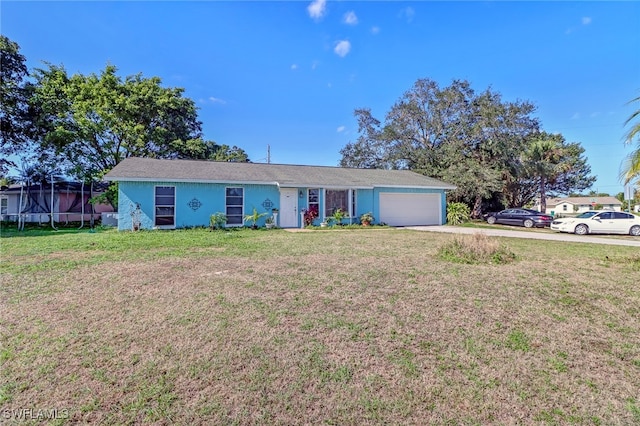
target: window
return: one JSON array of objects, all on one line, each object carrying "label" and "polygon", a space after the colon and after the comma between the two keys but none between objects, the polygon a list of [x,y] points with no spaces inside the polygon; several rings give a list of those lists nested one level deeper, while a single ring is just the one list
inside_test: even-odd
[{"label": "window", "polygon": [[348,216],[352,216],[356,210],[355,209],[355,201],[354,192],[351,190],[325,190],[325,217],[332,216],[336,210],[341,209]]},{"label": "window", "polygon": [[5,215],[8,213],[8,198],[5,197],[0,199],[0,214]]},{"label": "window", "polygon": [[351,201],[351,209],[350,216],[355,216],[357,211],[356,208],[356,190],[352,190],[350,191]]},{"label": "window", "polygon": [[630,214],[622,212],[614,212],[614,218],[617,219],[628,219],[626,220],[634,219],[634,216]]},{"label": "window", "polygon": [[226,188],[226,211],[227,225],[238,226],[242,226],[244,222],[243,219],[243,207],[244,203],[243,198],[243,188],[239,187],[233,187],[231,188]]},{"label": "window", "polygon": [[563,204],[562,208],[564,209],[562,210],[566,212],[568,210],[568,206],[565,204]]},{"label": "window", "polygon": [[169,186],[157,186],[155,189],[155,226],[162,227],[175,227],[175,187]]},{"label": "window", "polygon": [[318,189],[308,189],[308,210],[315,213],[317,217],[319,213],[319,196],[320,190]]}]

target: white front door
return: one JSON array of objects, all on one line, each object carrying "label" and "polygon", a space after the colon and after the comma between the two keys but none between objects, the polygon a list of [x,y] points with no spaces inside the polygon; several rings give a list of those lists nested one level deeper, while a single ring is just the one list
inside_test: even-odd
[{"label": "white front door", "polygon": [[291,228],[298,227],[298,205],[297,188],[280,188],[280,203],[279,226],[283,228]]}]

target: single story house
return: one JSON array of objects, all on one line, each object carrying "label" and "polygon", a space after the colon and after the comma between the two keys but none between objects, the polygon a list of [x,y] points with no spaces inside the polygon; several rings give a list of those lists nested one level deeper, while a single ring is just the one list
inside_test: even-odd
[{"label": "single story house", "polygon": [[579,213],[593,209],[597,206],[601,206],[601,208],[617,211],[622,211],[622,202],[616,198],[611,196],[607,196],[599,197],[595,196],[591,197],[575,197],[553,198],[547,200],[546,210],[545,214],[570,214]]},{"label": "single story house", "polygon": [[[117,165],[105,176],[106,180],[118,182],[119,191],[118,212],[118,229],[125,230],[136,228],[149,229],[168,229],[195,226],[208,226],[210,217],[213,213],[225,213],[227,227],[244,225],[244,216],[254,212],[271,214],[277,209],[277,225],[284,228],[295,228],[303,225],[305,211],[314,210],[318,212],[316,224],[339,208],[347,214],[344,223],[359,223],[359,216],[370,211],[377,222],[395,226],[424,225],[440,225],[446,223],[446,191],[456,189],[453,185],[406,170],[357,169],[336,167],[203,161],[199,160],[169,160],[145,158],[127,158]],[[262,216],[257,225],[264,225],[266,216]]]},{"label": "single story house", "polygon": [[0,220],[7,221],[18,221],[18,217],[25,222],[45,223],[50,222],[52,213],[54,222],[79,222],[83,220],[88,221],[94,216],[99,216],[104,213],[114,212],[113,206],[106,204],[93,204],[89,203],[90,198],[98,195],[106,189],[107,183],[96,183],[92,186],[78,182],[64,182],[45,183],[25,185],[21,184],[13,184],[9,186],[0,188]]}]

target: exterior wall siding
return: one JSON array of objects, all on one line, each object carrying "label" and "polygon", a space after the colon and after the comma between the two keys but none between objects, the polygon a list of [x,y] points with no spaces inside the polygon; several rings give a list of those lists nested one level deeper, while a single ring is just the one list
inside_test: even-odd
[{"label": "exterior wall siding", "polygon": [[[154,187],[159,186],[175,186],[175,228],[198,226],[208,226],[210,215],[219,212],[225,213],[225,188],[230,187],[244,187],[244,198],[243,215],[251,214],[254,206],[259,213],[267,212],[271,214],[271,208],[279,208],[280,196],[279,188],[274,185],[233,185],[223,184],[170,182],[165,181],[151,182],[119,181],[118,230],[132,230],[132,213],[138,204],[140,208],[141,229],[154,229]],[[435,193],[440,194],[442,224],[446,223],[446,212],[445,191],[436,189],[402,188],[379,187],[372,189],[355,189],[356,205],[355,215],[351,218],[345,219],[344,223],[358,223],[361,215],[368,212],[372,213],[378,224],[380,215],[379,196],[380,192],[413,193]],[[297,226],[302,224],[301,212],[308,207],[308,188],[297,188],[298,194],[302,191],[302,197],[298,196],[297,207]],[[313,224],[318,225],[322,221],[325,203],[324,192],[320,187],[320,214]],[[267,216],[259,220],[258,225],[263,227]]]},{"label": "exterior wall siding", "polygon": [[[118,230],[132,230],[132,213],[138,204],[140,208],[140,220],[142,229],[154,229],[154,195],[156,186],[175,186],[175,227],[180,228],[196,226],[209,226],[210,215],[219,212],[225,213],[226,208],[226,187],[244,187],[244,198],[243,215],[251,214],[255,206],[259,213],[268,212],[263,205],[268,199],[272,206],[268,211],[270,213],[272,208],[277,208],[279,203],[279,192],[277,187],[273,185],[239,185],[169,182],[164,181],[154,182],[142,182],[120,181],[119,186],[119,192],[118,209],[119,213]],[[262,217],[257,224],[261,226],[265,224],[266,217]]]}]

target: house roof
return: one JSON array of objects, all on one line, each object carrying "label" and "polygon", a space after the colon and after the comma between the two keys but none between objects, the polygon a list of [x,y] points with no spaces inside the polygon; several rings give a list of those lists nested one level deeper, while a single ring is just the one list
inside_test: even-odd
[{"label": "house roof", "polygon": [[105,180],[118,181],[152,181],[257,184],[273,184],[283,187],[351,187],[359,188],[386,187],[407,187],[441,189],[449,190],[457,188],[455,186],[414,172],[403,170],[360,169],[322,166],[287,165],[277,164],[225,162],[194,160],[168,160],[130,157],[119,163],[105,176]]},{"label": "house roof", "polygon": [[[12,184],[8,186],[4,186],[0,188],[0,194],[11,194],[20,193],[20,191],[51,191],[51,183],[46,182],[41,184],[21,185],[23,184]],[[54,190],[58,192],[68,191],[69,192],[80,192],[84,190],[85,193],[89,193],[91,189],[90,184],[85,184],[83,189],[82,182],[73,182],[64,181],[60,182],[54,182]],[[93,192],[101,192],[107,189],[109,183],[103,182],[94,182],[93,187]]]},{"label": "house roof", "polygon": [[606,196],[600,197],[594,196],[592,197],[575,197],[555,198],[547,200],[547,206],[553,206],[564,203],[567,203],[575,205],[585,205],[594,203],[604,205],[623,205],[617,198],[610,196]]}]

